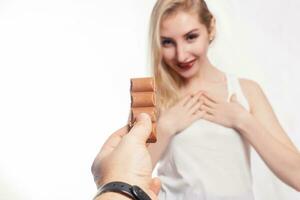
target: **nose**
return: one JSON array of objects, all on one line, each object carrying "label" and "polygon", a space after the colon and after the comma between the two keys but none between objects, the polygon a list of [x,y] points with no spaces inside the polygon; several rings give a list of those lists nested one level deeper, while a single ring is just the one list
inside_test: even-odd
[{"label": "nose", "polygon": [[186,62],[188,58],[186,48],[184,45],[177,45],[176,54],[177,58],[177,62],[182,63]]}]

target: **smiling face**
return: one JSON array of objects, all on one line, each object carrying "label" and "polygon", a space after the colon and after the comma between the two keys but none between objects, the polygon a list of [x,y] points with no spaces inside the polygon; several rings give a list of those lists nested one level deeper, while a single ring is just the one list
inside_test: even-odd
[{"label": "smiling face", "polygon": [[161,45],[162,58],[165,64],[166,64],[176,72],[180,76],[185,79],[189,79],[198,73],[202,65],[206,64],[208,60],[207,56],[207,52],[210,42],[214,36],[214,31],[209,32],[206,26],[200,22],[197,14],[195,13],[179,11],[174,14],[166,17],[162,22],[160,31]]}]

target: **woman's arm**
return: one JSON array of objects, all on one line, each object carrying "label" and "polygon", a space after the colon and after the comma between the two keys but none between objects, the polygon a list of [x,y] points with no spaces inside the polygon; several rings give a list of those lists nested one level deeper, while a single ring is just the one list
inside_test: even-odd
[{"label": "woman's arm", "polygon": [[150,154],[152,162],[153,169],[154,169],[157,163],[166,149],[171,139],[174,134],[170,130],[162,128],[159,123],[156,129],[157,135],[157,142],[155,143],[150,143],[148,147],[148,150]]},{"label": "woman's arm", "polygon": [[273,110],[264,93],[258,84],[252,81],[242,79],[240,81],[242,89],[248,100],[251,114],[247,115],[239,120],[237,124],[236,129],[246,138],[259,154],[270,169],[283,181],[298,191],[300,191],[300,154],[281,126]]},{"label": "woman's arm", "polygon": [[220,99],[205,91],[201,99],[205,102],[200,109],[206,112],[203,118],[209,121],[220,124],[226,127],[236,129],[242,136],[248,140],[262,158],[269,168],[284,182],[300,192],[300,154],[280,125],[273,111],[271,106],[259,85],[253,81],[241,79],[240,82],[244,93],[248,100],[250,107],[250,113],[236,100],[236,95],[231,96],[230,102]]}]

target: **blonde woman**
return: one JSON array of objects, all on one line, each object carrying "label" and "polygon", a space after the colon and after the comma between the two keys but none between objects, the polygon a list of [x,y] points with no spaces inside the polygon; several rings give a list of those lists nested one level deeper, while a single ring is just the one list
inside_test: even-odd
[{"label": "blonde woman", "polygon": [[213,65],[208,58],[207,52],[215,37],[216,29],[216,21],[206,4],[204,0],[158,0],[152,12],[150,33],[152,66],[154,67],[154,76],[158,87],[158,103],[160,111],[157,129],[158,135],[158,142],[148,146],[154,167],[159,161],[157,171],[162,183],[162,187],[159,196],[160,200],[193,199],[220,200],[253,200],[249,149],[251,145],[258,153],[270,169],[284,182],[295,189],[300,191],[300,154],[283,129],[277,119],[270,104],[259,85],[253,81],[239,78],[224,72]]}]

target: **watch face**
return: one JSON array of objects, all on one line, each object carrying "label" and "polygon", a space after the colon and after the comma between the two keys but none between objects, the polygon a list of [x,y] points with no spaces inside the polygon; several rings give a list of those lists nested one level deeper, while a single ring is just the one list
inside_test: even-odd
[{"label": "watch face", "polygon": [[151,200],[151,198],[139,187],[134,185],[133,187],[132,185],[132,192],[134,196],[137,200]]}]

